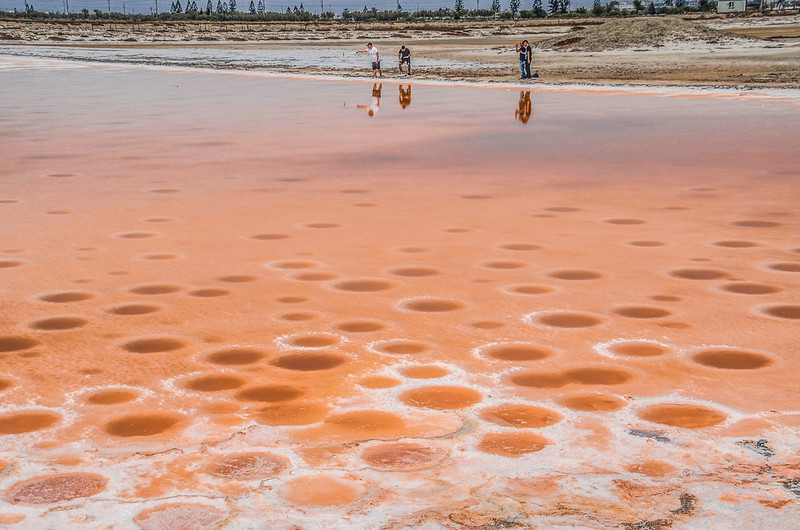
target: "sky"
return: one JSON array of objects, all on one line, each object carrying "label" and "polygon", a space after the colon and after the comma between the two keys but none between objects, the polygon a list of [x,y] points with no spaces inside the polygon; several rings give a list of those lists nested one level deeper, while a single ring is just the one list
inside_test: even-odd
[{"label": "sky", "polygon": [[[365,5],[370,10],[373,6],[379,10],[395,10],[398,0],[324,0],[325,11],[332,11],[338,15],[345,8],[352,10],[363,10]],[[169,11],[171,0],[111,0],[111,12],[148,13],[154,10],[157,1],[159,12]],[[400,0],[401,7],[407,11],[426,9],[453,8],[456,0]],[[96,9],[107,12],[109,4],[109,0],[69,0],[70,12],[77,12],[85,8],[92,12]],[[64,12],[64,0],[26,0],[40,11]],[[288,7],[300,6],[301,0],[266,0],[267,10],[284,12]],[[0,11],[24,10],[25,0],[0,0]],[[463,0],[466,9],[475,9],[480,1],[480,8],[490,8],[492,0]],[[305,9],[313,13],[320,13],[321,0],[304,0],[303,4]],[[591,0],[573,0],[572,8],[591,6]],[[249,0],[237,0],[237,11],[248,11]],[[533,0],[521,0],[521,9],[531,9]],[[500,0],[503,11],[508,9],[509,0]],[[195,0],[200,7],[205,7],[207,0]],[[547,6],[547,0],[543,0],[543,5]],[[185,5],[185,0],[181,0],[181,4]],[[215,7],[217,0],[212,0]]]}]

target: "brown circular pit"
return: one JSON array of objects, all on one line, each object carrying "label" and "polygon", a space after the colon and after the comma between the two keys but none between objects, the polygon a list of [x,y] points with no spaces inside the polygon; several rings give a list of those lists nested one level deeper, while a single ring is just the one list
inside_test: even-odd
[{"label": "brown circular pit", "polygon": [[400,400],[410,406],[440,410],[446,410],[466,408],[475,404],[482,400],[481,394],[475,390],[470,388],[454,386],[429,386],[415,389],[405,392],[400,396]]},{"label": "brown circular pit", "polygon": [[122,349],[132,353],[156,353],[172,351],[182,348],[186,345],[184,341],[175,338],[159,337],[153,338],[146,338],[129,341],[123,344]]},{"label": "brown circular pit", "polygon": [[604,221],[605,223],[619,225],[634,225],[645,224],[646,222],[645,220],[632,218],[616,218],[612,219],[608,219]]},{"label": "brown circular pit", "polygon": [[371,467],[382,470],[401,471],[415,471],[429,468],[441,462],[447,454],[445,450],[431,448],[415,443],[387,443],[370,447],[361,452],[361,458]]},{"label": "brown circular pit", "polygon": [[289,337],[284,340],[287,345],[299,348],[324,348],[339,344],[339,338],[333,335],[317,334],[308,334],[310,335],[305,335]]},{"label": "brown circular pit", "polygon": [[106,477],[93,473],[78,472],[74,473],[61,473],[36,477],[14,484],[3,497],[10,503],[36,505],[61,503],[78,498],[90,497],[104,490],[108,481]]},{"label": "brown circular pit", "polygon": [[780,304],[765,306],[761,310],[765,315],[777,318],[795,320],[800,319],[800,305]]},{"label": "brown circular pit", "polygon": [[87,300],[95,297],[92,293],[81,291],[61,291],[59,292],[49,293],[37,296],[40,301],[52,303],[69,303]]},{"label": "brown circular pit", "polygon": [[522,285],[514,285],[505,287],[504,290],[509,293],[520,295],[539,295],[551,293],[555,290],[550,286],[535,284],[524,284]]},{"label": "brown circular pit", "polygon": [[206,357],[206,360],[211,363],[224,366],[229,366],[246,365],[255,363],[266,356],[265,352],[250,348],[244,348],[232,347],[215,351]]},{"label": "brown circular pit", "polygon": [[283,356],[273,360],[270,364],[277,367],[289,370],[302,371],[315,371],[332,369],[338,367],[346,362],[346,358],[336,355],[321,353],[298,353]]},{"label": "brown circular pit", "polygon": [[375,279],[352,279],[333,282],[332,287],[337,290],[349,292],[363,293],[384,291],[392,288],[396,286],[396,284],[390,281]]},{"label": "brown circular pit", "polygon": [[541,407],[519,404],[506,404],[484,409],[479,416],[485,421],[506,427],[525,428],[542,428],[557,423],[563,419],[561,415],[551,410]]},{"label": "brown circular pit", "polygon": [[663,308],[647,306],[624,306],[613,309],[614,313],[624,317],[630,318],[643,319],[661,318],[672,315],[672,312]]},{"label": "brown circular pit", "polygon": [[286,471],[290,466],[290,461],[286,457],[266,452],[254,452],[250,453],[237,453],[229,454],[219,457],[206,468],[207,473],[221,478],[246,481],[251,480],[262,480],[272,478]]},{"label": "brown circular pit", "polygon": [[242,390],[236,393],[235,398],[240,401],[267,402],[276,402],[289,401],[297,398],[304,394],[302,390],[296,387],[287,385],[262,385]]},{"label": "brown circular pit", "polygon": [[176,415],[157,413],[149,414],[148,413],[127,415],[111,421],[106,424],[104,428],[105,432],[113,436],[122,437],[145,437],[159,435],[169,430],[180,422],[181,418]]},{"label": "brown circular pit", "polygon": [[582,367],[568,370],[564,372],[564,376],[568,378],[571,382],[584,385],[615,385],[622,384],[632,379],[633,375],[626,371],[614,368],[594,367]]},{"label": "brown circular pit", "polygon": [[212,374],[193,378],[185,382],[185,387],[191,390],[206,392],[214,392],[235,389],[240,387],[245,384],[246,380],[237,376],[225,374]]},{"label": "brown circular pit", "polygon": [[611,353],[628,357],[651,357],[663,355],[671,351],[669,347],[652,342],[644,341],[631,341],[613,344],[607,348]]},{"label": "brown circular pit", "polygon": [[329,407],[323,403],[295,401],[269,405],[261,408],[253,415],[260,424],[272,426],[293,426],[308,425],[321,422],[329,413]]},{"label": "brown circular pit", "polygon": [[733,282],[735,283],[730,283],[720,286],[720,290],[731,293],[749,295],[758,295],[771,294],[782,291],[777,287],[769,285],[749,282]]},{"label": "brown circular pit", "polygon": [[359,481],[325,474],[304,476],[293,479],[286,483],[281,496],[295,505],[316,507],[335,506],[352,503],[365,495],[368,491],[367,486]]},{"label": "brown circular pit", "polygon": [[187,294],[190,296],[204,298],[219,297],[229,295],[230,291],[223,289],[207,288],[189,291]]},{"label": "brown circular pit", "polygon": [[485,453],[514,458],[518,458],[534,452],[540,451],[552,443],[549,440],[541,436],[530,433],[515,433],[488,433],[483,436],[477,446],[478,450]]},{"label": "brown circular pit", "polygon": [[551,327],[564,328],[580,328],[593,327],[602,324],[603,320],[600,318],[589,314],[574,312],[565,312],[546,313],[533,316],[533,322]]},{"label": "brown circular pit", "polygon": [[23,433],[39,431],[52,427],[60,421],[61,416],[55,413],[50,412],[20,411],[0,415],[0,435],[22,434]]},{"label": "brown circular pit", "polygon": [[774,263],[769,265],[768,268],[771,270],[781,272],[788,272],[795,273],[800,272],[800,262],[785,262],[781,263]]},{"label": "brown circular pit", "polygon": [[449,374],[451,372],[443,367],[432,365],[417,365],[415,366],[411,366],[405,367],[400,370],[400,373],[406,377],[416,379],[434,379],[443,377]]},{"label": "brown circular pit", "polygon": [[725,240],[721,241],[717,241],[712,244],[716,246],[727,248],[750,248],[758,246],[759,244],[751,241],[741,240]]},{"label": "brown circular pit", "polygon": [[217,527],[217,523],[226,517],[226,513],[212,506],[198,503],[167,503],[143,510],[132,519],[141,530],[162,530],[166,529],[181,530],[208,529]]},{"label": "brown circular pit", "polygon": [[256,276],[244,275],[230,275],[216,278],[217,281],[228,283],[244,283],[256,281],[258,279]]},{"label": "brown circular pit", "polygon": [[458,310],[464,308],[465,306],[462,302],[454,300],[429,298],[422,298],[405,301],[401,305],[404,309],[417,312],[429,313],[448,312]]},{"label": "brown circular pit", "polygon": [[129,289],[129,292],[141,295],[158,295],[175,293],[180,291],[183,289],[181,286],[168,284],[151,284],[147,285],[143,285],[134,287]]},{"label": "brown circular pit", "polygon": [[389,273],[396,276],[414,278],[435,276],[441,273],[435,268],[419,266],[408,266],[406,267],[398,267],[388,270]]},{"label": "brown circular pit", "polygon": [[762,368],[771,365],[774,360],[770,357],[760,353],[743,350],[726,348],[713,348],[696,353],[692,356],[692,360],[697,363],[702,365],[720,369],[743,370],[750,370]]},{"label": "brown circular pit", "polygon": [[261,233],[250,236],[250,239],[267,241],[270,240],[279,240],[286,239],[290,237],[288,234],[280,233]]},{"label": "brown circular pit", "polygon": [[744,220],[731,223],[732,225],[736,226],[752,228],[772,228],[781,226],[781,223],[770,221],[748,220]]},{"label": "brown circular pit", "polygon": [[522,268],[528,264],[520,261],[502,260],[495,260],[493,261],[488,261],[479,263],[479,266],[490,269],[505,270],[510,270]]},{"label": "brown circular pit", "polygon": [[627,244],[631,246],[648,248],[655,247],[665,246],[666,244],[665,242],[654,240],[635,240],[637,241],[632,241]]},{"label": "brown circular pit", "polygon": [[314,313],[306,312],[293,312],[289,313],[285,313],[277,317],[278,319],[292,322],[307,321],[315,319],[318,316]]},{"label": "brown circular pit", "polygon": [[124,316],[132,316],[148,314],[156,312],[160,310],[160,307],[152,304],[125,304],[109,308],[105,311],[112,314]]},{"label": "brown circular pit", "polygon": [[546,348],[532,344],[518,343],[503,343],[489,346],[482,350],[490,358],[506,361],[531,361],[540,360],[552,356],[553,352]]},{"label": "brown circular pit", "polygon": [[569,379],[564,375],[560,373],[548,372],[527,372],[514,375],[509,379],[513,384],[524,387],[537,388],[559,388],[569,383]]},{"label": "brown circular pit", "polygon": [[542,248],[540,245],[528,243],[517,243],[514,242],[510,243],[499,244],[497,248],[504,250],[517,251],[521,252],[528,251],[538,250]]},{"label": "brown circular pit", "polygon": [[566,270],[554,271],[548,274],[551,278],[566,280],[592,280],[602,278],[601,274],[595,271],[573,269],[575,270]]},{"label": "brown circular pit", "polygon": [[359,380],[358,384],[364,388],[379,389],[391,388],[399,385],[401,381],[395,378],[386,376],[368,376]]},{"label": "brown circular pit", "polygon": [[560,404],[572,410],[587,412],[598,412],[613,411],[621,409],[626,405],[626,401],[616,396],[599,394],[587,394],[583,395],[577,395],[566,398],[560,401]]},{"label": "brown circular pit", "polygon": [[104,390],[92,393],[86,399],[87,403],[95,405],[112,405],[124,403],[137,399],[139,396],[138,392],[132,390],[118,389],[111,389],[109,390]]},{"label": "brown circular pit", "polygon": [[51,317],[34,321],[29,324],[29,328],[44,331],[59,331],[75,329],[86,325],[90,322],[84,318],[76,317]]},{"label": "brown circular pit", "polygon": [[716,425],[725,421],[726,416],[720,412],[701,406],[686,404],[661,404],[648,407],[640,411],[639,416],[643,419],[650,422],[677,427],[694,429],[708,427]]},{"label": "brown circular pit", "polygon": [[30,349],[40,344],[37,340],[21,336],[0,336],[0,352],[7,352],[22,351]]},{"label": "brown circular pit", "polygon": [[670,275],[676,278],[692,280],[710,280],[723,279],[728,277],[728,273],[725,271],[714,269],[692,268],[686,268],[684,269],[679,269],[668,272]]}]

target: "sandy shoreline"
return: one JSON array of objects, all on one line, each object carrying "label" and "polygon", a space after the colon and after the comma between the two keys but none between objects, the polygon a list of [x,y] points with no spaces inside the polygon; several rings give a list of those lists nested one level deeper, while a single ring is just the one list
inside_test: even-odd
[{"label": "sandy shoreline", "polygon": [[[595,20],[556,25],[531,22],[508,23],[439,24],[350,26],[271,24],[267,25],[221,24],[138,24],[134,26],[118,24],[78,24],[62,25],[3,21],[0,25],[3,45],[38,45],[129,50],[223,50],[230,53],[240,50],[256,55],[292,51],[312,57],[300,66],[294,66],[291,57],[282,64],[259,65],[257,60],[246,68],[291,73],[361,77],[369,76],[367,65],[351,64],[349,54],[363,45],[365,40],[374,40],[384,51],[385,76],[396,78],[395,49],[404,43],[412,48],[418,66],[412,79],[475,82],[513,82],[519,78],[513,43],[525,37],[533,42],[596,26]],[[693,19],[697,23],[743,37],[732,43],[673,42],[646,47],[638,46],[610,51],[535,50],[534,68],[540,75],[538,82],[556,84],[679,86],[762,88],[800,88],[800,16],[742,19]],[[344,62],[332,58],[336,53],[347,54]],[[446,69],[435,61],[447,62]],[[316,52],[321,58],[315,62],[313,57]],[[226,68],[223,63],[213,67]]]}]

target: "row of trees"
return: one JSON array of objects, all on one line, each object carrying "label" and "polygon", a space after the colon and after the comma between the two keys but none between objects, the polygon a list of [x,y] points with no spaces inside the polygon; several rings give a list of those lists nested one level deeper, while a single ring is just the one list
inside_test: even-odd
[{"label": "row of trees", "polygon": [[91,15],[87,9],[65,15],[58,13],[37,11],[33,5],[26,2],[24,11],[0,12],[0,16],[19,18],[52,19],[56,18],[129,20],[136,21],[161,20],[219,20],[256,21],[329,21],[337,18],[345,22],[374,22],[477,19],[524,19],[554,17],[568,17],[675,14],[697,11],[707,12],[716,10],[716,0],[698,0],[698,6],[685,6],[685,0],[665,0],[663,5],[657,8],[651,0],[646,6],[643,0],[633,0],[633,11],[621,11],[619,0],[610,0],[606,3],[595,0],[591,10],[581,7],[571,11],[571,0],[532,0],[531,10],[521,9],[521,0],[510,0],[508,11],[501,11],[500,0],[492,0],[491,9],[465,10],[463,0],[455,0],[454,9],[444,8],[434,10],[404,11],[398,0],[397,9],[378,11],[375,7],[368,9],[365,5],[363,11],[344,9],[339,17],[330,11],[319,14],[308,12],[302,4],[287,9],[285,13],[266,11],[264,0],[251,0],[246,11],[240,11],[236,0],[207,0],[202,9],[195,0],[173,0],[169,12],[147,15],[108,13],[95,9]]}]

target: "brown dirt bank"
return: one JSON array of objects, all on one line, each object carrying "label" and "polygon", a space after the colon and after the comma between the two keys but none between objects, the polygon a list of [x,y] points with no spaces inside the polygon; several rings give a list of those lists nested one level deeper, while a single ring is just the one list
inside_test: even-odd
[{"label": "brown dirt bank", "polygon": [[[725,18],[716,16],[705,18],[652,17],[604,21],[596,19],[577,20],[444,22],[381,24],[245,23],[199,23],[195,22],[134,24],[79,22],[40,22],[0,21],[0,41],[9,44],[35,44],[110,47],[170,47],[175,46],[271,49],[292,48],[352,48],[363,45],[365,38],[392,48],[402,43],[412,46],[415,58],[445,59],[473,63],[456,69],[417,68],[414,78],[468,81],[516,81],[518,74],[513,44],[525,37],[538,45],[533,65],[540,75],[539,82],[562,84],[569,83],[782,88],[800,88],[800,15],[781,17]],[[321,65],[315,68],[280,67],[279,71],[342,75],[343,71]],[[369,72],[355,71],[343,75],[362,77]],[[393,72],[393,58],[388,58],[386,73]]]}]

